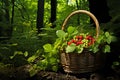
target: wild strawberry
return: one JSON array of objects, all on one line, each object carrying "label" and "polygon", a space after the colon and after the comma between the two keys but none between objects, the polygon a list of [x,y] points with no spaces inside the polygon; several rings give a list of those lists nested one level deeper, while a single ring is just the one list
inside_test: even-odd
[{"label": "wild strawberry", "polygon": [[95,41],[95,39],[93,37],[91,41],[93,44]]},{"label": "wild strawberry", "polygon": [[74,43],[77,41],[73,39],[72,38],[71,42]]},{"label": "wild strawberry", "polygon": [[81,39],[77,40],[80,42],[83,40]]},{"label": "wild strawberry", "polygon": [[78,36],[74,37],[77,39],[80,37]]},{"label": "wild strawberry", "polygon": [[80,43],[76,42],[76,46],[80,45],[78,44]]},{"label": "wild strawberry", "polygon": [[92,45],[91,41],[90,43],[89,41],[88,46]]},{"label": "wild strawberry", "polygon": [[66,43],[69,45],[72,43],[70,41]]},{"label": "wild strawberry", "polygon": [[83,36],[81,35],[80,34],[79,39],[83,39]]},{"label": "wild strawberry", "polygon": [[80,44],[83,44],[82,40],[81,42],[77,42],[78,46]]},{"label": "wild strawberry", "polygon": [[87,38],[85,39],[91,40],[92,38],[93,37],[89,35],[85,37]]},{"label": "wild strawberry", "polygon": [[91,41],[90,39],[90,43],[89,41],[88,46],[92,45],[93,43],[94,45],[95,39],[93,37]]}]

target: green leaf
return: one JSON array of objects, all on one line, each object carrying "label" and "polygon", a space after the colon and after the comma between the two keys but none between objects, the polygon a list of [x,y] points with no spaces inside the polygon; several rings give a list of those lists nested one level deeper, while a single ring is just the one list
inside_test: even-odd
[{"label": "green leaf", "polygon": [[58,66],[52,66],[52,70],[56,72],[58,70]]},{"label": "green leaf", "polygon": [[14,57],[15,56],[10,56],[10,59],[13,59]]},{"label": "green leaf", "polygon": [[78,34],[78,30],[76,30],[71,34],[74,35]]},{"label": "green leaf", "polygon": [[49,59],[50,63],[51,64],[55,64],[57,61],[57,59],[53,57],[52,57]]},{"label": "green leaf", "polygon": [[34,62],[34,60],[38,57],[34,55],[30,57],[26,60],[29,62]]},{"label": "green leaf", "polygon": [[95,53],[99,51],[100,50],[96,47],[94,47],[93,53]]},{"label": "green leaf", "polygon": [[42,60],[38,62],[37,61],[37,66],[39,66],[41,70],[44,70],[48,67],[49,63],[47,59],[44,59]]},{"label": "green leaf", "polygon": [[107,42],[109,45],[111,42],[111,37],[112,36],[108,37]]},{"label": "green leaf", "polygon": [[75,27],[70,26],[70,27],[67,28],[67,32],[70,34],[74,32],[75,31]]},{"label": "green leaf", "polygon": [[93,53],[95,53],[99,51],[98,45],[92,47],[93,51],[92,49]]},{"label": "green leaf", "polygon": [[117,65],[116,66],[120,65],[120,63],[116,61],[117,62],[113,62],[113,65]]},{"label": "green leaf", "polygon": [[63,38],[67,35],[66,34],[63,30],[58,30],[57,29],[56,34],[59,38]]},{"label": "green leaf", "polygon": [[51,52],[53,48],[51,44],[45,44],[43,47],[45,52]]},{"label": "green leaf", "polygon": [[15,51],[13,56],[10,56],[10,59],[12,59],[17,55],[23,55],[23,52],[19,51]]},{"label": "green leaf", "polygon": [[72,43],[72,44],[66,47],[66,53],[69,53],[75,51],[76,47],[76,45]]},{"label": "green leaf", "polygon": [[18,44],[17,43],[13,43],[13,44],[10,45],[12,46],[17,46]]},{"label": "green leaf", "polygon": [[31,77],[35,75],[35,73],[36,75],[38,71],[36,70],[37,66],[35,63],[31,68],[30,66],[29,73]]},{"label": "green leaf", "polygon": [[113,42],[117,41],[117,37],[115,36],[111,36],[111,41]]},{"label": "green leaf", "polygon": [[108,37],[110,36],[109,32],[105,32],[105,36]]},{"label": "green leaf", "polygon": [[110,32],[105,32],[105,35],[107,39],[106,40],[108,44],[110,44],[112,40],[112,36],[108,33]]},{"label": "green leaf", "polygon": [[103,36],[99,36],[98,40],[97,38],[97,43],[100,44],[104,37]]},{"label": "green leaf", "polygon": [[24,56],[27,57],[28,56],[28,52],[26,51],[25,50]]},{"label": "green leaf", "polygon": [[110,46],[109,45],[105,45],[104,53],[109,52],[110,52]]},{"label": "green leaf", "polygon": [[84,48],[79,48],[78,51],[78,53],[82,53],[82,52]]}]

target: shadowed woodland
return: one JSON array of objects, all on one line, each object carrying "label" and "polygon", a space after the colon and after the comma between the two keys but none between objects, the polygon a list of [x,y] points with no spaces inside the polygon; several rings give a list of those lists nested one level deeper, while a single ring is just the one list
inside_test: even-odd
[{"label": "shadowed woodland", "polygon": [[[120,40],[120,6],[120,1],[118,0],[94,0],[96,1],[90,0],[0,0],[0,80],[120,80]],[[96,18],[97,18],[100,25],[100,29],[104,31],[107,31],[111,33],[115,36],[115,40],[110,45],[111,49],[109,53],[106,53],[106,59],[104,67],[98,70],[92,72],[88,72],[76,74],[70,73],[66,73],[60,63],[58,54],[47,54],[47,51],[44,51],[44,44],[48,43],[53,44],[56,40],[56,31],[61,29],[64,19],[72,12],[78,10],[85,10],[89,11],[94,14]],[[89,31],[90,28],[94,28],[95,26],[93,21],[90,17],[80,14],[82,15],[77,15],[70,19],[67,25],[74,26],[83,26],[90,25],[86,27],[86,31]],[[49,52],[50,47],[47,48],[48,52]]]}]

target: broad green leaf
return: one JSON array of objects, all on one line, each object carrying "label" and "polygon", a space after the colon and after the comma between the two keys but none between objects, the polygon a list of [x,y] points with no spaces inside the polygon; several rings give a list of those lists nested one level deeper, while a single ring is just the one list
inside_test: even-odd
[{"label": "broad green leaf", "polygon": [[105,32],[105,36],[108,37],[110,36],[109,32]]},{"label": "broad green leaf", "polygon": [[74,32],[75,31],[75,27],[70,26],[70,27],[67,28],[67,32],[70,34]]},{"label": "broad green leaf", "polygon": [[78,53],[82,53],[82,52],[84,48],[82,48],[82,47],[78,49]]},{"label": "broad green leaf", "polygon": [[10,56],[10,59],[13,59],[14,57],[15,56]]},{"label": "broad green leaf", "polygon": [[63,30],[58,30],[57,29],[56,34],[59,38],[63,38],[67,35],[66,34]]},{"label": "broad green leaf", "polygon": [[49,59],[50,63],[51,64],[55,64],[57,61],[57,59],[53,57],[52,57]]},{"label": "broad green leaf", "polygon": [[58,66],[52,66],[52,70],[56,72],[58,70]]},{"label": "broad green leaf", "polygon": [[120,65],[120,63],[116,61],[117,62],[113,62],[113,65],[117,65],[116,66]]},{"label": "broad green leaf", "polygon": [[117,37],[113,36],[111,36],[111,41],[113,42],[117,41]]},{"label": "broad green leaf", "polygon": [[54,49],[58,48],[62,41],[62,40],[63,39],[60,38],[56,39],[56,40],[54,44],[54,48],[52,49]]},{"label": "broad green leaf", "polygon": [[76,30],[71,34],[74,35],[78,34],[78,30]]},{"label": "broad green leaf", "polygon": [[76,45],[75,44],[71,44],[71,45],[66,47],[66,53],[68,53],[72,52],[76,49]]},{"label": "broad green leaf", "polygon": [[51,52],[53,48],[51,44],[45,44],[43,47],[45,52]]},{"label": "broad green leaf", "polygon": [[34,60],[38,57],[34,55],[30,57],[26,60],[29,62],[34,62]]},{"label": "broad green leaf", "polygon": [[104,37],[103,36],[99,36],[97,40],[97,41],[100,45],[101,41],[101,39],[102,41]]},{"label": "broad green leaf", "polygon": [[24,56],[27,57],[28,56],[28,52],[26,51],[25,50]]},{"label": "broad green leaf", "polygon": [[15,51],[13,56],[10,56],[10,59],[12,59],[17,55],[23,55],[23,52],[19,51]]},{"label": "broad green leaf", "polygon": [[105,45],[104,53],[109,52],[110,52],[110,46],[109,45]]},{"label": "broad green leaf", "polygon": [[59,52],[55,49],[53,49],[52,52],[53,54],[57,54],[55,53]]},{"label": "broad green leaf", "polygon": [[18,44],[17,43],[13,43],[13,44],[10,45],[12,46],[17,46]]},{"label": "broad green leaf", "polygon": [[45,70],[49,64],[48,60],[46,59],[44,59],[42,60],[38,62],[37,61],[37,66],[38,66],[43,70]]},{"label": "broad green leaf", "polygon": [[112,40],[111,41],[112,37],[110,35],[107,39],[107,43],[110,44]]},{"label": "broad green leaf", "polygon": [[93,53],[95,53],[99,51],[99,50],[98,46],[94,46],[93,49]]}]

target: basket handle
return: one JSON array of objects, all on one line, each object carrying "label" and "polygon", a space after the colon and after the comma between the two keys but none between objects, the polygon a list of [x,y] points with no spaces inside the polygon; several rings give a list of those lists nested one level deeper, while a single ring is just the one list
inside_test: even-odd
[{"label": "basket handle", "polygon": [[75,11],[69,14],[65,20],[64,21],[62,25],[62,30],[64,30],[65,26],[70,18],[72,16],[79,13],[83,13],[86,14],[92,18],[96,26],[96,40],[98,38],[99,34],[99,29],[100,31],[99,27],[99,23],[97,19],[91,12],[84,10],[79,10]]}]

